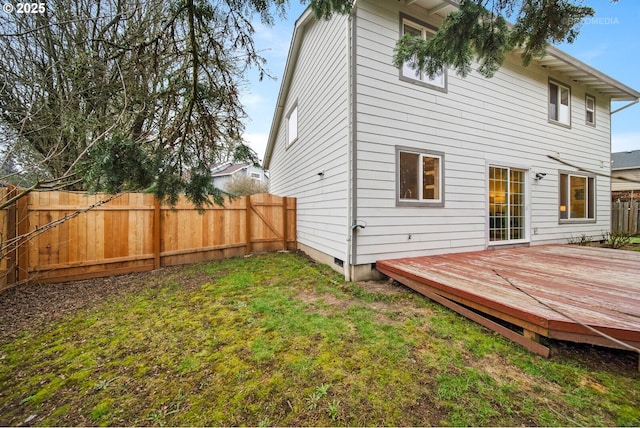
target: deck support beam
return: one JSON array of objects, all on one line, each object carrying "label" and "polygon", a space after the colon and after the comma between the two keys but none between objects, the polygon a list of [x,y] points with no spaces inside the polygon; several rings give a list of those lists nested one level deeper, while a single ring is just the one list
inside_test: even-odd
[{"label": "deck support beam", "polygon": [[[430,299],[439,303],[499,334],[519,344],[529,350],[544,357],[548,357],[550,352],[549,348],[539,343],[540,336],[536,333],[524,330],[526,334],[522,335],[475,312],[461,305],[438,294],[430,287],[412,279],[393,273],[382,272],[392,278],[422,294]],[[539,340],[532,340],[535,338]]]}]

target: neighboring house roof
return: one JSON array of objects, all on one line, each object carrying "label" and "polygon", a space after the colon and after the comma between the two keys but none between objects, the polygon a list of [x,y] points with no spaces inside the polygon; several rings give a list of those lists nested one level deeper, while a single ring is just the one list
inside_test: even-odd
[{"label": "neighboring house roof", "polygon": [[612,161],[612,170],[636,169],[640,169],[640,150],[633,150],[635,151],[620,152],[612,153],[611,157]]},{"label": "neighboring house roof", "polygon": [[224,163],[213,166],[213,170],[212,177],[218,177],[231,175],[236,172],[251,166],[251,163],[245,163],[233,164],[229,162]]},{"label": "neighboring house roof", "polygon": [[[532,60],[545,68],[568,76],[571,80],[581,84],[594,91],[609,96],[616,101],[637,101],[640,97],[639,92],[599,71],[585,63],[552,46],[548,46],[544,57]],[[269,169],[270,162],[278,130],[278,125],[282,118],[284,106],[289,90],[306,26],[315,19],[310,5],[296,21],[276,105],[263,163],[264,169]],[[435,14],[444,17],[459,4],[454,0],[412,0],[411,3],[423,7],[431,14]],[[522,50],[515,49],[513,53],[520,54]]]}]

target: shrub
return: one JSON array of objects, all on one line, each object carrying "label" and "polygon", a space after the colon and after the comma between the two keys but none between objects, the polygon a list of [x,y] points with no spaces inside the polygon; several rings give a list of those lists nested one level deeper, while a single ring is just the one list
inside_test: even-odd
[{"label": "shrub", "polygon": [[615,232],[603,232],[602,237],[603,235],[603,240],[606,246],[612,248],[616,249],[621,248],[630,244],[631,242],[631,235],[625,232],[617,231]]},{"label": "shrub", "polygon": [[569,245],[589,246],[592,241],[592,238],[584,233],[578,237],[574,237],[572,234],[567,240]]},{"label": "shrub", "polygon": [[228,184],[227,183],[226,190],[227,192],[235,196],[242,196],[268,192],[268,183],[262,183],[250,177],[246,176],[234,176]]}]

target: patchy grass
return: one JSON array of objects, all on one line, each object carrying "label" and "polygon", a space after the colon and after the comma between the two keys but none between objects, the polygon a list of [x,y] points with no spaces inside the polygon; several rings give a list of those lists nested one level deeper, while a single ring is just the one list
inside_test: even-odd
[{"label": "patchy grass", "polygon": [[[640,425],[640,376],[634,368],[634,357],[627,355],[628,366],[586,364],[572,352],[564,352],[550,360],[538,357],[444,308],[400,286],[344,283],[340,276],[295,254],[271,254],[255,257],[197,264],[154,276],[148,288],[112,296],[105,301],[76,311],[39,328],[4,340],[0,348],[0,425],[249,425],[258,426],[281,425]],[[149,274],[136,275],[138,282]]]}]

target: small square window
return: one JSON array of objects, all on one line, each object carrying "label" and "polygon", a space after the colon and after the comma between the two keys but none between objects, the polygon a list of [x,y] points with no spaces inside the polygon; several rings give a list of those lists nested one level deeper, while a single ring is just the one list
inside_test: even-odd
[{"label": "small square window", "polygon": [[398,182],[397,189],[397,206],[421,206],[427,204],[442,206],[444,205],[443,181],[444,157],[442,153],[401,148],[397,148],[397,178]]},{"label": "small square window", "polygon": [[595,108],[595,98],[589,95],[585,95],[585,120],[587,125],[595,126],[596,122],[595,121],[595,117],[596,113]]},{"label": "small square window", "polygon": [[570,126],[571,122],[570,105],[571,96],[569,87],[563,85],[552,81],[549,81],[549,120],[564,125]]},{"label": "small square window", "polygon": [[595,179],[593,176],[576,173],[560,173],[559,212],[560,222],[571,221],[591,221],[595,220]]},{"label": "small square window", "polygon": [[289,114],[287,118],[287,145],[291,145],[297,140],[298,136],[298,108],[296,104]]}]

